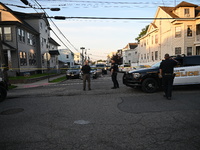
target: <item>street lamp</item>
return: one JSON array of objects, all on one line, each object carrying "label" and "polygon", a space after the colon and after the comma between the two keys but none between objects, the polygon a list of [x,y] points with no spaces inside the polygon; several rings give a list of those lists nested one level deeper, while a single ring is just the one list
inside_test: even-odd
[{"label": "street lamp", "polygon": [[84,57],[83,50],[86,48],[84,47],[79,48],[82,50],[82,66],[84,63]]}]

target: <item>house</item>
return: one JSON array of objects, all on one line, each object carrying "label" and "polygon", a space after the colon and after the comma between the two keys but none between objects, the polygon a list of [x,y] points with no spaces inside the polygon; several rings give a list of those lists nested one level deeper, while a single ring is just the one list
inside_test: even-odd
[{"label": "house", "polygon": [[122,50],[123,64],[129,64],[135,66],[137,64],[138,60],[138,54],[137,50],[138,51],[137,49],[138,43],[128,43]]},{"label": "house", "polygon": [[147,64],[149,65],[154,63],[163,59],[165,53],[169,53],[171,55],[179,55],[183,54],[188,55],[200,55],[200,18],[199,20],[200,14],[200,6],[183,1],[175,7],[166,7],[162,6],[158,7],[156,14],[153,21],[149,26],[146,35],[140,38],[140,42],[138,46],[139,60],[140,65]]},{"label": "house", "polygon": [[49,49],[50,30],[50,25],[44,13],[25,13],[13,11],[2,3],[0,3],[0,33],[5,59],[5,63],[9,68],[8,74],[11,76],[19,75],[23,75],[23,74],[28,72],[32,74],[45,72],[48,66],[48,62],[50,58]]},{"label": "house", "polygon": [[65,66],[70,67],[74,66],[75,62],[74,64],[74,54],[71,50],[67,49],[59,49],[60,56],[59,54],[58,58],[60,62],[64,62]]}]

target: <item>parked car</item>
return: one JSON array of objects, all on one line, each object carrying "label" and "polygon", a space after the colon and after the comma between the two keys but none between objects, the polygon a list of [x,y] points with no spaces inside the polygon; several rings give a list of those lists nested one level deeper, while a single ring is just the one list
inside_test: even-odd
[{"label": "parked car", "polygon": [[[102,75],[102,69],[100,69],[95,66],[90,66],[91,68],[90,75],[91,73],[91,78],[96,79],[101,75]],[[80,74],[80,79],[83,79],[83,75],[81,71]]]},{"label": "parked car", "polygon": [[[146,68],[130,71],[128,73],[124,73],[123,79],[123,83],[127,86],[134,87],[141,87],[144,92],[152,93],[156,91],[157,89],[161,87],[162,83],[161,84],[162,80],[159,78],[158,73],[159,75],[159,68],[161,61],[155,64],[150,68]],[[174,85],[189,85],[200,84],[200,56],[186,56],[182,57],[176,57],[175,59],[179,62],[177,66],[174,68],[175,78],[173,84]]]},{"label": "parked car", "polygon": [[132,70],[131,65],[129,64],[121,64],[123,65],[119,65],[119,72],[127,72],[131,70]]},{"label": "parked car", "polygon": [[96,64],[96,68],[101,69],[102,69],[102,74],[107,74],[107,69],[105,64]]},{"label": "parked car", "polygon": [[79,78],[81,70],[81,66],[80,65],[76,65],[74,66],[69,68],[66,72],[66,78],[68,79],[75,78]]},{"label": "parked car", "polygon": [[98,68],[95,66],[91,66],[91,71],[90,72],[93,79],[95,79],[99,77],[101,74],[102,76],[102,69]]}]

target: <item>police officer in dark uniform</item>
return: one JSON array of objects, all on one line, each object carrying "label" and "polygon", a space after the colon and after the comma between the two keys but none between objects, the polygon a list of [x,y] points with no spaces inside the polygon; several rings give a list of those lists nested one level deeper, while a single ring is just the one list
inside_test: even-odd
[{"label": "police officer in dark uniform", "polygon": [[159,71],[160,71],[159,77],[162,78],[162,82],[165,95],[163,96],[165,97],[169,100],[171,100],[172,95],[172,91],[173,81],[175,76],[174,75],[174,68],[177,64],[178,62],[169,56],[169,54],[165,54],[165,60],[162,61],[160,65]]},{"label": "police officer in dark uniform", "polygon": [[85,61],[85,65],[83,66],[81,70],[83,74],[83,89],[85,92],[86,88],[86,79],[88,83],[88,90],[91,90],[90,75],[91,68],[88,64],[88,61]]},{"label": "police officer in dark uniform", "polygon": [[111,88],[114,89],[119,88],[119,84],[117,80],[118,64],[115,63],[115,60],[111,60],[111,63],[112,61],[110,72],[111,70],[111,76],[113,83],[114,86]]}]

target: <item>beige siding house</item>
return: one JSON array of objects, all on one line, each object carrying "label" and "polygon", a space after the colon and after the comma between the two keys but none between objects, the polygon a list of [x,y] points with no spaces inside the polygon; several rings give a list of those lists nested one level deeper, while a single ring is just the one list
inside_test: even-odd
[{"label": "beige siding house", "polygon": [[171,55],[182,55],[180,54],[189,55],[200,55],[200,7],[197,5],[189,3],[183,1],[175,7],[158,7],[155,17],[153,21],[149,26],[148,30],[145,36],[142,37],[138,46],[139,57],[139,61],[140,65],[146,65],[146,64],[150,65],[163,59],[164,53],[168,53]]}]

